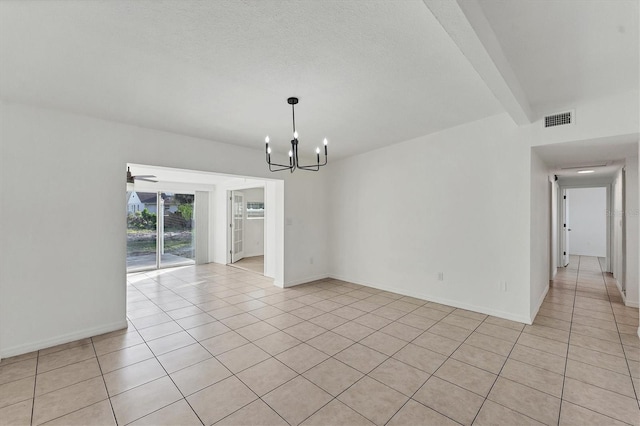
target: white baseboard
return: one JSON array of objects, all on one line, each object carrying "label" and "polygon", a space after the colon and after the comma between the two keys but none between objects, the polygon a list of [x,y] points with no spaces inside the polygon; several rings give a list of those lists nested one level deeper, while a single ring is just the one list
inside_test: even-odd
[{"label": "white baseboard", "polygon": [[639,308],[640,304],[636,301],[631,300],[627,298],[625,294],[622,290],[622,286],[621,285],[617,279],[615,279],[615,283],[620,295],[623,300],[624,305],[628,307]]},{"label": "white baseboard", "polygon": [[319,280],[329,278],[329,274],[319,274],[317,275],[308,277],[301,279],[289,281],[285,283],[283,288],[293,287],[294,286],[303,284]]},{"label": "white baseboard", "polygon": [[640,308],[640,304],[638,302],[634,302],[628,299],[629,298],[624,298],[624,302],[625,306],[635,308]]},{"label": "white baseboard", "polygon": [[126,328],[128,324],[126,318],[121,321],[115,322],[110,324],[65,334],[50,338],[15,346],[8,348],[3,348],[0,352],[0,358],[6,358],[23,354],[59,345],[94,336]]},{"label": "white baseboard", "polygon": [[437,303],[494,316],[505,319],[527,324],[532,324],[531,319],[528,317],[498,310],[491,309],[484,307],[439,297],[435,297],[425,293],[411,291],[401,288],[390,286],[383,286],[371,283],[368,283],[337,275],[330,275],[331,278],[382,290]]}]

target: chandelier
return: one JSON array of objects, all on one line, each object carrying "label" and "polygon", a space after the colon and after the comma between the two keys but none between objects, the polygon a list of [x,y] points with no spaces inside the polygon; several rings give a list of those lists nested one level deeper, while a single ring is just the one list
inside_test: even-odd
[{"label": "chandelier", "polygon": [[309,171],[318,171],[320,167],[327,164],[327,145],[328,143],[326,137],[323,141],[324,149],[324,163],[320,164],[320,147],[316,147],[315,151],[317,160],[316,164],[306,165],[301,165],[298,156],[298,134],[295,125],[295,112],[294,105],[298,103],[298,98],[294,97],[291,97],[286,100],[292,106],[293,128],[293,138],[291,141],[291,148],[289,151],[289,165],[275,163],[271,161],[271,149],[269,145],[270,140],[269,136],[266,136],[265,141],[266,160],[269,166],[269,170],[273,172],[288,170],[292,173],[297,169]]}]

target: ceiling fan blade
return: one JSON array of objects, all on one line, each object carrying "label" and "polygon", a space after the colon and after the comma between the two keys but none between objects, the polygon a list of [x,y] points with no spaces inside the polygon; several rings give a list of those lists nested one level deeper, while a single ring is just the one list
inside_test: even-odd
[{"label": "ceiling fan blade", "polygon": [[156,176],[154,175],[135,175],[137,176],[132,176],[137,179],[152,178],[156,178]]},{"label": "ceiling fan blade", "polygon": [[[156,183],[159,181],[151,179],[143,177],[142,177],[137,176],[133,178],[136,180],[150,182]],[[155,177],[154,175],[153,177]]]}]

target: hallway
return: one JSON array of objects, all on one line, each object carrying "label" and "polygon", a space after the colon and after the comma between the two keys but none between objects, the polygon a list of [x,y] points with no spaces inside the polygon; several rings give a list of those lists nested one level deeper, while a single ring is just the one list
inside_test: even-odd
[{"label": "hallway", "polygon": [[624,307],[612,279],[602,272],[597,258],[577,257],[559,272],[532,326],[328,278],[289,289],[275,288],[267,277],[223,265],[211,264],[128,274],[128,328],[0,361],[0,424],[108,424],[281,425],[415,425],[419,424],[508,425],[540,424],[557,425],[637,425],[640,413],[637,399],[640,382],[640,342],[637,336],[638,310]]},{"label": "hallway", "polygon": [[[627,422],[637,425],[640,414],[638,398],[640,394],[640,341],[638,337],[638,309],[624,306],[612,275],[602,272],[602,260],[595,257],[571,256],[570,263],[566,268],[560,268],[532,326],[526,326],[524,331],[536,336],[528,339],[538,355],[527,361],[564,374],[562,384],[557,385],[563,400],[560,418],[561,425],[566,421],[577,424],[612,424],[612,420],[604,418],[588,420],[594,413],[586,410],[582,407],[622,420],[621,412],[628,412]],[[551,383],[545,383],[546,389],[552,389]]]}]

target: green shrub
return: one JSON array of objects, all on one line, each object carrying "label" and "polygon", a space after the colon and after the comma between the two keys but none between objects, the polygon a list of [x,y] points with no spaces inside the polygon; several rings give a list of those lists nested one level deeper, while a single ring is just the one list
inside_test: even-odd
[{"label": "green shrub", "polygon": [[155,213],[151,213],[145,208],[142,212],[138,211],[134,213],[128,213],[127,220],[128,228],[132,229],[145,230],[156,230],[157,216]]}]

